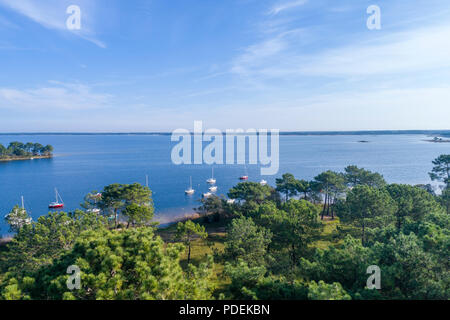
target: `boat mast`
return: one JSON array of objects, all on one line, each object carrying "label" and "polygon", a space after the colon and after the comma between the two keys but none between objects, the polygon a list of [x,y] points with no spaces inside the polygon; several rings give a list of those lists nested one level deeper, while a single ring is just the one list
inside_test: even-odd
[{"label": "boat mast", "polygon": [[24,206],[24,198],[22,195],[21,197],[22,209],[24,210],[25,209]]},{"label": "boat mast", "polygon": [[58,192],[56,188],[55,189],[55,203],[58,203]]},{"label": "boat mast", "polygon": [[192,176],[190,176],[190,190],[192,190]]},{"label": "boat mast", "polygon": [[146,175],[146,186],[148,189],[148,175]]}]

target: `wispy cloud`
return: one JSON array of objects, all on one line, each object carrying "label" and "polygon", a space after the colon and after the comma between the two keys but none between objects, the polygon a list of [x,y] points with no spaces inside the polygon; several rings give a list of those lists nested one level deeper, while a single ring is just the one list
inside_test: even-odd
[{"label": "wispy cloud", "polygon": [[283,11],[295,8],[301,6],[305,5],[308,1],[309,0],[295,0],[297,1],[292,1],[288,2],[280,3],[274,6],[269,12],[269,14],[274,15],[278,14]]},{"label": "wispy cloud", "polygon": [[297,71],[305,74],[329,76],[350,76],[410,73],[450,67],[450,44],[447,40],[450,36],[450,25],[442,25],[402,32],[392,33],[369,42],[358,43],[340,48],[330,49],[313,57],[298,57]]},{"label": "wispy cloud", "polygon": [[[271,72],[276,69],[281,70],[285,68],[284,64],[288,63],[287,55],[290,50],[293,43],[298,41],[299,36],[304,33],[304,29],[293,29],[293,30],[282,32],[274,36],[268,38],[258,43],[251,45],[244,49],[242,53],[235,58],[232,62],[231,72],[240,76],[257,78],[262,77],[266,74]],[[291,65],[288,69],[292,69]]]},{"label": "wispy cloud", "polygon": [[259,68],[262,64],[266,64],[268,60],[272,58],[280,53],[285,49],[287,45],[281,36],[275,38],[269,39],[257,44],[252,45],[246,48],[243,53],[234,60],[231,70],[234,74],[235,73],[242,75],[247,75],[251,73],[254,68]]},{"label": "wispy cloud", "polygon": [[342,47],[326,47],[313,54],[303,50],[298,37],[299,30],[294,30],[280,34],[249,46],[243,53],[234,59],[231,71],[242,76],[259,78],[261,80],[272,78],[315,76],[347,78],[357,76],[388,75],[397,75],[436,70],[450,67],[450,44],[447,40],[450,36],[450,24],[437,25],[397,32],[393,31],[386,35],[371,37],[369,41],[360,39]]},{"label": "wispy cloud", "polygon": [[65,83],[50,81],[48,86],[32,89],[0,88],[0,109],[6,108],[13,109],[17,109],[33,111],[66,110],[75,110],[97,108],[104,108],[108,106],[112,97],[108,94],[98,93],[93,92],[89,86],[82,84]]},{"label": "wispy cloud", "polygon": [[94,11],[95,1],[78,0],[77,5],[82,9],[82,26],[81,30],[68,30],[66,26],[66,21],[68,17],[66,10],[68,6],[73,4],[73,1],[65,0],[58,1],[46,0],[40,0],[39,2],[31,0],[0,0],[0,5],[8,8],[38,23],[46,28],[60,31],[69,32],[89,41],[102,48],[107,47],[104,43],[96,38],[91,26],[89,11]]}]

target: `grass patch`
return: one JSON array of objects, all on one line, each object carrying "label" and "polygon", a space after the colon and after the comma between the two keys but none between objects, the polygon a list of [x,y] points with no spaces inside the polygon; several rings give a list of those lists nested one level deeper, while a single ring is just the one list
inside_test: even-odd
[{"label": "grass patch", "polygon": [[311,244],[311,246],[316,248],[325,249],[331,246],[335,246],[340,244],[343,241],[337,237],[337,228],[340,224],[340,222],[338,218],[333,219],[335,220],[330,220],[332,219],[322,221],[324,225],[324,227],[319,237],[316,241]]}]

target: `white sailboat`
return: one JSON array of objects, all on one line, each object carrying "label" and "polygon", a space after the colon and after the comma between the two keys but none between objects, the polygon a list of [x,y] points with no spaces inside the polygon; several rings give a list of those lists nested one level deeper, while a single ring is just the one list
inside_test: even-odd
[{"label": "white sailboat", "polygon": [[208,193],[203,193],[203,197],[206,198],[208,198],[212,196],[212,193],[210,192],[206,192]]},{"label": "white sailboat", "polygon": [[212,172],[211,179],[210,177],[207,181],[208,184],[214,184],[216,183],[216,179],[214,179],[214,168],[212,168]]},{"label": "white sailboat", "polygon": [[216,192],[218,188],[217,186],[211,186],[210,188],[209,186],[209,191],[212,192]]},{"label": "white sailboat", "polygon": [[[17,218],[12,219],[11,218],[10,223],[16,227],[21,228],[25,225],[31,224],[32,220],[32,218],[31,217],[27,218],[21,218],[17,217]],[[21,201],[22,207],[21,205],[21,210],[26,213],[26,211],[24,205],[24,198],[25,197],[21,196]],[[9,219],[8,218],[11,214],[12,213],[5,215],[5,218]],[[16,208],[15,214],[17,215],[17,210]]]},{"label": "white sailboat", "polygon": [[192,177],[190,177],[190,186],[186,191],[185,189],[185,194],[190,195],[194,194],[195,192],[195,191],[192,187]]},{"label": "white sailboat", "polygon": [[264,186],[267,185],[267,181],[263,179],[260,181],[260,185]]}]

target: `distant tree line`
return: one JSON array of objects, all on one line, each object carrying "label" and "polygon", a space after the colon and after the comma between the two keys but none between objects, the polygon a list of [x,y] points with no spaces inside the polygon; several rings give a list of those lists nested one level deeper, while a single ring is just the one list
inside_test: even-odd
[{"label": "distant tree line", "polygon": [[30,142],[26,143],[15,141],[12,142],[6,147],[0,144],[0,159],[17,158],[37,156],[51,156],[54,149],[53,146],[49,145],[44,146],[39,143],[34,143]]}]

